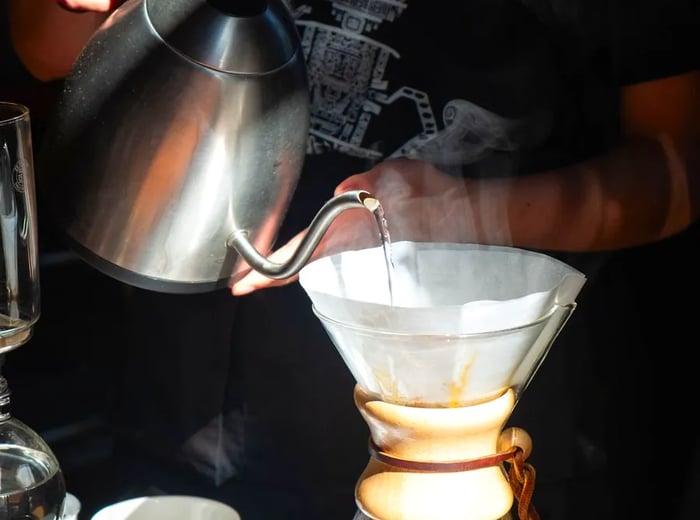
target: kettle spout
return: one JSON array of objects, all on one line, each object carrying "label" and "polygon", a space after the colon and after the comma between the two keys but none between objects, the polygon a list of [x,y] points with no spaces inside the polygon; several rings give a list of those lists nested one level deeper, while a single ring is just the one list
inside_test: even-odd
[{"label": "kettle spout", "polygon": [[247,231],[243,230],[237,230],[230,236],[227,242],[228,247],[235,249],[251,268],[272,279],[285,279],[296,275],[306,263],[323,237],[333,220],[345,210],[357,208],[363,208],[373,212],[379,205],[378,200],[369,192],[362,190],[355,190],[339,194],[327,201],[315,216],[310,225],[307,233],[290,258],[284,263],[273,262],[258,252],[250,242]]}]

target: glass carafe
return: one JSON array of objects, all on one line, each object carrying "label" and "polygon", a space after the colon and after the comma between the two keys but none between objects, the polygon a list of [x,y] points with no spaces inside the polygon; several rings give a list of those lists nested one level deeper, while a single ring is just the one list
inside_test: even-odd
[{"label": "glass carafe", "polygon": [[0,517],[4,520],[59,520],[62,516],[62,510],[66,495],[66,484],[56,456],[39,434],[10,414],[10,393],[6,379],[0,375]]},{"label": "glass carafe", "polygon": [[[370,430],[369,460],[355,487],[355,500],[359,510],[354,520],[501,520],[507,517],[517,497],[520,520],[537,518],[531,499],[535,476],[534,468],[525,462],[532,450],[532,440],[523,428],[503,428],[515,406],[576,304],[575,300],[586,279],[583,273],[549,256],[515,248],[471,244],[399,242],[392,244],[391,261],[386,261],[384,248],[349,251],[319,259],[302,268],[299,280],[312,302],[314,311],[357,382],[354,393],[355,404]],[[512,471],[505,472],[504,462],[508,462]]]}]

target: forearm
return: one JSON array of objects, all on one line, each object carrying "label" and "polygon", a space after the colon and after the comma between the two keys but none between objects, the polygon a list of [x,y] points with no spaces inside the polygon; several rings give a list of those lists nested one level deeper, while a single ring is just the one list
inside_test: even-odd
[{"label": "forearm", "polygon": [[505,243],[521,247],[567,251],[596,251],[641,245],[671,236],[683,230],[698,216],[698,156],[691,146],[682,151],[669,139],[640,139],[627,142],[609,155],[569,167],[518,178],[476,181],[468,189],[473,214],[480,232],[479,241]]},{"label": "forearm", "polygon": [[90,37],[108,15],[103,13],[89,12],[80,13],[67,11],[59,6],[55,0],[9,0],[9,16],[10,34],[15,51],[25,67],[33,76],[42,81],[61,79],[69,74],[74,61]]}]

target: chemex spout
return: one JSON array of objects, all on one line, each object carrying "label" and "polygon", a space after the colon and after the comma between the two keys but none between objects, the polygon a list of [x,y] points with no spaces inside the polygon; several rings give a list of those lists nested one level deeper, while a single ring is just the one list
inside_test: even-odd
[{"label": "chemex spout", "polygon": [[236,250],[251,268],[270,278],[277,279],[284,279],[289,278],[297,274],[307,262],[330,226],[336,217],[346,210],[361,208],[374,212],[379,205],[379,201],[369,192],[362,190],[353,190],[336,195],[323,205],[312,221],[305,236],[290,258],[285,263],[277,263],[263,256],[250,242],[247,230],[238,230],[232,233],[227,242],[228,246]]}]

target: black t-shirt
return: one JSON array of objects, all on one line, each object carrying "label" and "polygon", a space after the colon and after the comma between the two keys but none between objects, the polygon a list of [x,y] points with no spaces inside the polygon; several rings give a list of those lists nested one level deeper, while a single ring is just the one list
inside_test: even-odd
[{"label": "black t-shirt", "polygon": [[698,66],[697,7],[691,2],[577,2],[526,0],[472,0],[446,4],[412,1],[407,3],[298,1],[295,8],[311,81],[312,119],[310,149],[312,155],[334,152],[363,159],[364,167],[391,155],[413,155],[428,159],[450,171],[460,170],[466,175],[507,175],[553,167],[577,161],[609,149],[617,141],[617,104],[620,85],[683,72]]}]

